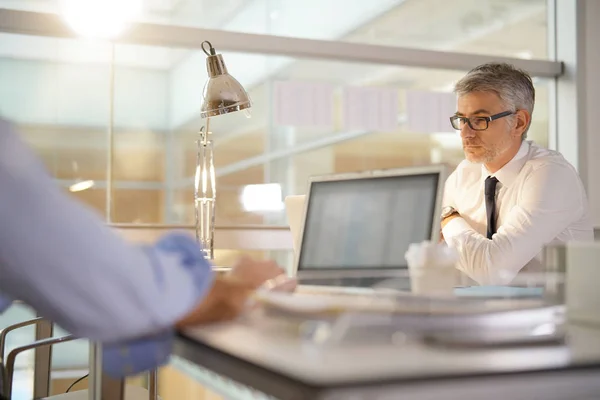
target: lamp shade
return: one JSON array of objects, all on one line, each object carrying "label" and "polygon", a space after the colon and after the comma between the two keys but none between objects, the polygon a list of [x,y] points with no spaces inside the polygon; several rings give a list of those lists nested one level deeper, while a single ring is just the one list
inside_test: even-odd
[{"label": "lamp shade", "polygon": [[[240,83],[232,76],[228,72],[221,54],[216,54],[215,50],[209,42],[203,42],[202,47],[207,56],[206,64],[209,78],[205,85],[203,92],[203,101],[200,114],[202,118],[212,117],[246,109],[251,108],[251,101],[247,93]],[[205,43],[209,45],[209,52],[204,47]]]}]

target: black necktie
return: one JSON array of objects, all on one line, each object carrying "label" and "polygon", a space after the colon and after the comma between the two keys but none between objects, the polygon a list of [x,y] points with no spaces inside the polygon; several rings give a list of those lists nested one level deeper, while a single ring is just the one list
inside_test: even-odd
[{"label": "black necktie", "polygon": [[487,220],[487,238],[492,240],[492,236],[496,231],[496,184],[498,183],[498,179],[494,177],[488,176],[485,181],[485,197]]}]

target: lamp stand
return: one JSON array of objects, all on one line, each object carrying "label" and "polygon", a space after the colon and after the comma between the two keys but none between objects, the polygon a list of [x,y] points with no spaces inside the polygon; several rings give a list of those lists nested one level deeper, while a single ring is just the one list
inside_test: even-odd
[{"label": "lamp stand", "polygon": [[195,177],[195,190],[194,194],[195,206],[195,218],[196,238],[201,247],[205,257],[210,260],[214,260],[214,241],[215,219],[216,189],[213,150],[213,143],[210,138],[209,123],[210,118],[207,118],[205,126],[200,129],[198,141],[196,139],[197,153]]}]

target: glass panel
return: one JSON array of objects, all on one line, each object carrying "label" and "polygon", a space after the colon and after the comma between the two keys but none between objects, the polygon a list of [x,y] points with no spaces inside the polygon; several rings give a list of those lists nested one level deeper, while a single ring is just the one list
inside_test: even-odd
[{"label": "glass panel", "polygon": [[[456,166],[463,158],[460,136],[453,131],[448,118],[455,110],[437,116],[433,105],[430,118],[443,121],[436,129],[419,132],[408,122],[407,109],[408,95],[417,91],[442,93],[453,102],[452,87],[466,72],[387,65],[249,55],[237,53],[225,53],[224,58],[230,72],[247,88],[254,103],[250,120],[240,112],[212,118],[210,124],[215,142],[215,159],[217,182],[217,225],[255,224],[286,225],[285,213],[281,205],[283,195],[305,193],[308,178],[314,175],[445,162]],[[165,166],[174,165],[179,175],[174,181],[173,206],[168,207],[179,221],[193,223],[193,178],[195,166],[197,132],[204,122],[198,116],[201,103],[200,91],[205,78],[202,52],[192,51],[170,73],[171,82],[190,82],[186,85],[172,85],[170,93],[170,110],[170,122],[174,137],[173,155]],[[372,110],[368,101],[352,112],[370,118],[391,104],[394,108],[397,120],[391,126],[371,129],[353,129],[347,126],[348,90],[381,88],[398,101],[384,101]],[[536,105],[528,138],[542,145],[548,145],[548,79],[533,78],[536,89]],[[310,120],[319,106],[332,111],[330,121],[317,127]],[[314,96],[303,100],[307,87],[331,97]],[[297,121],[281,121],[290,106]],[[278,195],[279,190],[279,203],[271,198]]]},{"label": "glass panel", "polygon": [[[4,313],[0,314],[0,330],[12,325],[33,319],[36,316],[32,309],[24,305],[16,304],[7,309]],[[15,330],[7,335],[7,339],[5,353],[6,355],[14,348],[28,344],[35,341],[35,327],[32,325]],[[25,354],[21,357],[17,358],[16,365],[16,369],[22,369],[30,366],[33,361],[33,357]]]},{"label": "glass panel", "polygon": [[[44,38],[5,34],[1,36],[6,47],[0,49],[0,105],[3,115],[16,122],[25,138],[35,147],[51,171],[65,188],[78,189],[73,194],[104,214],[106,210],[107,131],[112,98],[114,127],[112,218],[114,222],[173,223],[193,220],[191,191],[195,166],[197,133],[204,122],[199,117],[205,74],[205,56],[201,51],[125,45],[115,46],[114,94],[111,98],[111,48],[109,44],[80,40]],[[442,161],[459,162],[458,137],[437,132],[413,133],[406,124],[406,96],[409,90],[448,92],[464,72],[233,53],[225,53],[225,59],[231,73],[247,88],[254,102],[251,119],[241,112],[210,119],[214,138],[219,201],[217,216],[218,224],[283,224],[285,220],[279,203],[269,200],[278,190],[284,195],[303,192],[307,177],[316,174]],[[350,130],[343,125],[347,88],[390,88],[398,97],[398,124],[392,129]],[[332,97],[318,104],[331,108],[333,119],[326,127],[308,127],[302,123],[283,123],[279,120],[286,107],[297,108],[302,99],[293,90],[281,98],[280,85],[298,82],[311,85]],[[536,79],[538,98],[530,138],[547,144],[548,98],[547,81]],[[254,204],[268,202],[274,210],[251,209],[249,196],[244,197],[248,185],[279,183],[280,188],[269,186],[253,188]],[[92,188],[81,187],[87,182],[93,182]],[[316,107],[310,101],[301,107]]]},{"label": "glass panel", "polygon": [[[32,368],[34,359],[34,353],[30,351],[22,354],[16,359],[15,372],[13,383],[13,399],[18,400],[32,399],[33,394],[33,372]],[[0,331],[9,326],[35,318],[35,313],[29,307],[19,304],[15,304],[3,313],[0,313]],[[32,343],[35,339],[35,326],[28,326],[16,330],[8,334],[5,351],[5,356],[14,348]]]},{"label": "glass panel", "polygon": [[169,153],[166,151],[169,138],[169,129],[168,84],[170,63],[175,61],[176,52],[168,52],[158,48],[131,46],[115,46],[114,95],[114,135],[113,164],[112,221],[118,223],[160,223],[164,221],[164,192],[166,172],[165,161]]},{"label": "glass panel", "polygon": [[107,142],[106,135],[108,125],[109,95],[108,89],[110,66],[110,47],[106,44],[81,40],[63,39],[7,34],[0,34],[0,112],[3,117],[15,123],[22,136],[37,152],[59,184],[103,214],[105,209],[104,191],[106,175]]}]

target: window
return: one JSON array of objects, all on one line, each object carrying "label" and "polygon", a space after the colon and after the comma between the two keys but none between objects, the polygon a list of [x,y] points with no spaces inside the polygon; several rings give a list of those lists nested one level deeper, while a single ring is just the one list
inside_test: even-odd
[{"label": "window", "polygon": [[[407,94],[415,90],[445,93],[451,95],[453,85],[466,72],[386,65],[248,55],[236,53],[225,53],[224,57],[231,74],[239,79],[247,89],[254,102],[251,120],[238,113],[211,119],[211,128],[215,142],[215,158],[217,181],[217,225],[258,224],[286,224],[284,210],[245,211],[242,193],[248,185],[278,183],[283,195],[305,193],[307,179],[313,175],[443,162],[456,166],[463,158],[460,136],[452,130],[448,118],[454,111],[442,116],[445,123],[439,131],[415,132],[407,122]],[[397,123],[389,129],[348,129],[344,121],[347,88],[382,88],[392,92],[397,99],[396,112]],[[193,179],[195,160],[195,134],[201,125],[201,120],[188,118],[179,121],[172,120],[177,146],[175,160],[184,160],[183,177],[176,185],[180,189],[175,199],[175,207],[184,222],[193,223]],[[332,118],[328,126],[310,126],[310,116],[299,117],[300,121],[283,123],[279,120],[286,104],[310,109],[296,110],[294,115],[313,112],[316,102],[327,105],[317,95],[301,105],[306,85],[313,91],[325,86],[324,93],[330,93],[331,112]],[[534,78],[537,94],[536,106],[528,138],[544,145],[548,145],[548,79]],[[174,81],[194,82],[198,94],[201,86],[197,76],[202,65],[195,52],[191,52],[170,74]],[[172,102],[188,109],[184,114],[190,115],[200,109],[201,97],[183,96],[176,87],[171,90]],[[291,83],[293,87],[278,98],[278,85]],[[358,109],[358,114],[372,111]],[[187,86],[182,93],[193,89]]]},{"label": "window", "polygon": [[[105,43],[92,43],[82,40],[45,38],[3,34],[2,43],[15,43],[13,52],[0,52],[0,113],[14,121],[25,138],[38,152],[59,184],[104,216],[110,210],[112,223],[193,223],[193,178],[195,169],[197,133],[203,122],[199,117],[203,86],[206,79],[205,57],[202,51],[131,45],[115,45],[114,66],[111,74],[111,46]],[[284,211],[276,206],[271,210],[246,210],[241,195],[247,185],[274,183],[280,185],[282,195],[304,192],[307,178],[312,175],[439,162],[457,164],[462,158],[460,140],[447,122],[436,131],[414,132],[406,121],[406,95],[413,90],[448,93],[465,72],[410,67],[224,52],[225,61],[231,74],[247,88],[254,103],[250,119],[242,112],[211,119],[218,188],[217,225],[264,224],[286,224]],[[397,121],[390,126],[370,129],[354,129],[344,122],[349,102],[348,89],[384,88],[388,97],[380,106],[391,107]],[[529,138],[544,145],[548,143],[548,79],[535,78],[537,102]],[[112,146],[112,186],[107,183],[109,152],[108,132],[111,126],[114,139]],[[317,106],[324,121],[310,121],[299,111],[311,113]],[[378,109],[359,108],[352,111],[358,118],[373,115]],[[306,87],[318,96],[306,100]]]}]

